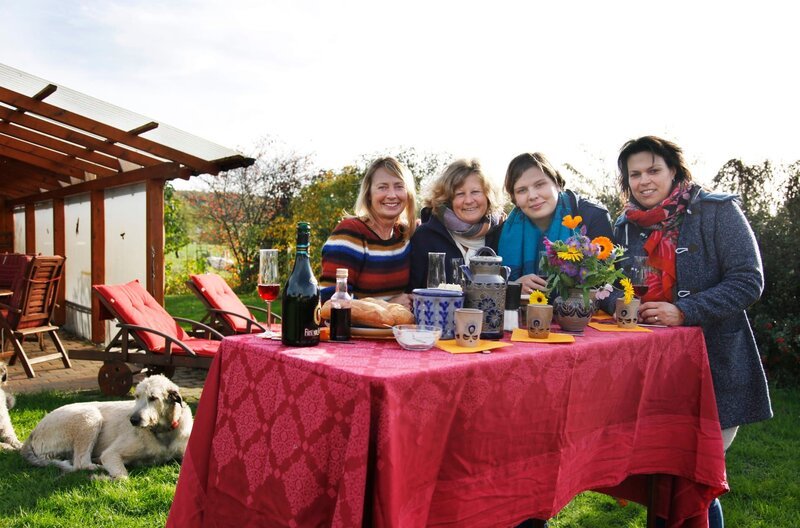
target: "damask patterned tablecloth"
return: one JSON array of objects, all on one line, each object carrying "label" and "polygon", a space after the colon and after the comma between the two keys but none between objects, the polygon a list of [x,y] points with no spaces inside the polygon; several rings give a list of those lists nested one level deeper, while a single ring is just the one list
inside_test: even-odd
[{"label": "damask patterned tablecloth", "polygon": [[278,342],[249,336],[225,338],[206,380],[167,525],[172,527],[349,526],[512,526],[528,517],[551,518],[579,492],[592,489],[643,502],[645,498],[644,474],[658,474],[656,511],[672,526],[704,527],[707,503],[727,490],[723,452],[711,377],[700,328],[655,329],[653,333],[603,333],[590,329],[570,345],[519,343],[485,354],[453,355],[437,349],[409,353],[392,341],[360,341],[355,344],[324,343],[313,348],[286,348]]}]

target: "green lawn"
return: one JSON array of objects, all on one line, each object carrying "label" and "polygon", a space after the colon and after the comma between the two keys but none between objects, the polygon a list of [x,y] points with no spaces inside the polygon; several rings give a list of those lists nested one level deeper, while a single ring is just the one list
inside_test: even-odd
[{"label": "green lawn", "polygon": [[[162,466],[132,468],[130,480],[115,482],[89,480],[87,471],[63,475],[56,468],[32,468],[15,452],[0,452],[0,527],[27,528],[77,526],[88,528],[113,526],[118,528],[164,526],[180,469],[176,462]],[[772,420],[742,428],[728,454],[728,474],[732,490],[722,501],[728,526],[751,528],[784,528],[800,526],[800,486],[797,481],[800,470],[800,429],[797,424],[800,413],[800,389],[772,389],[776,417]],[[598,528],[645,527],[645,510],[637,505],[620,506],[612,498],[585,492],[574,500],[549,523],[552,528],[583,527]],[[24,439],[44,413],[60,405],[77,401],[101,399],[97,392],[89,391],[81,393],[47,393],[18,396],[17,408],[11,410],[11,417],[20,438]],[[190,402],[194,410],[197,402]]]},{"label": "green lawn", "polygon": [[[181,317],[200,321],[205,315],[205,311],[201,302],[192,294],[174,295],[165,296],[165,308],[173,317]],[[238,294],[238,296],[244,304],[262,308],[266,308],[266,303],[260,299],[255,291],[247,294]],[[279,315],[281,312],[281,303],[279,299],[272,303],[272,312]],[[264,322],[264,314],[256,313],[256,317],[259,322]],[[184,324],[184,325],[187,329],[189,325]]]}]

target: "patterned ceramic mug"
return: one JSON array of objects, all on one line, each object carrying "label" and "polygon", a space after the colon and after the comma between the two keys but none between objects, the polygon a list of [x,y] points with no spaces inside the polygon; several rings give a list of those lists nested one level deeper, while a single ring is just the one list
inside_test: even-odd
[{"label": "patterned ceramic mug", "polygon": [[482,327],[483,317],[483,310],[467,308],[462,308],[455,311],[455,338],[457,346],[468,347],[475,347],[479,344]]}]

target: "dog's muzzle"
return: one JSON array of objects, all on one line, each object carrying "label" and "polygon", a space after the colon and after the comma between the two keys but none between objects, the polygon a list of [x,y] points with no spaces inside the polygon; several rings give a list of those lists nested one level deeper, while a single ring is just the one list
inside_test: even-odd
[{"label": "dog's muzzle", "polygon": [[142,425],[142,420],[140,416],[137,414],[135,414],[130,417],[130,422],[134,427],[138,427]]}]

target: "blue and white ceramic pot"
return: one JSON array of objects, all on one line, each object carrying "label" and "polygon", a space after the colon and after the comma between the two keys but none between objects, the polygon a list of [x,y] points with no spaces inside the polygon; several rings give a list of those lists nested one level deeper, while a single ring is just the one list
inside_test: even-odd
[{"label": "blue and white ceramic pot", "polygon": [[417,324],[440,327],[442,331],[441,339],[453,339],[455,327],[455,310],[464,307],[464,294],[458,291],[432,288],[420,288],[412,290],[412,310]]}]

